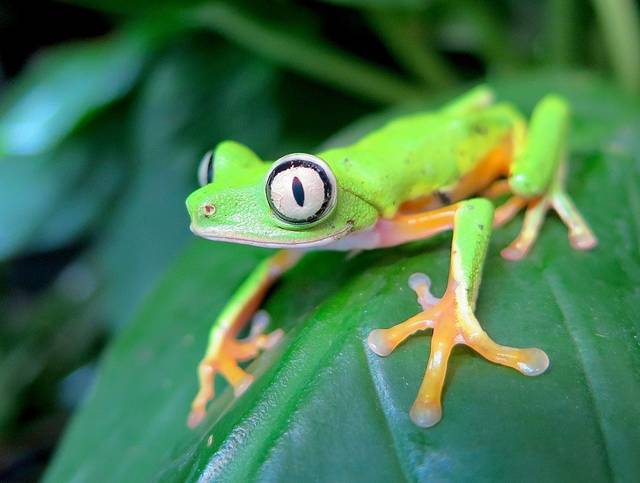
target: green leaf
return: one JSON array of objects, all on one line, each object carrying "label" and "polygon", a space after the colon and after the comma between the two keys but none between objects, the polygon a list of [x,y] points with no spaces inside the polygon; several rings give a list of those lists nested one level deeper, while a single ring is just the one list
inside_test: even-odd
[{"label": "green leaf", "polygon": [[159,11],[164,13],[180,9],[199,5],[207,2],[209,0],[158,0],[151,3],[145,0],[66,0],[70,3],[92,9],[100,10],[112,13],[141,15],[139,14],[158,14]]},{"label": "green leaf", "polygon": [[0,260],[19,253],[54,248],[70,241],[85,233],[88,229],[101,215],[106,205],[113,197],[121,180],[124,168],[123,158],[124,146],[120,143],[113,143],[112,139],[122,139],[123,127],[121,114],[115,113],[96,120],[62,143],[55,149],[44,154],[25,156],[11,156],[0,159]]},{"label": "green leaf", "polygon": [[[94,354],[97,343],[104,330],[87,308],[87,301],[95,284],[92,276],[80,262],[63,273],[52,287],[39,296],[31,298],[28,303],[19,304],[3,312],[0,345],[0,391],[4,395],[0,402],[0,432],[11,430],[17,417],[27,412],[34,406],[34,401],[29,399],[29,388],[32,394],[44,393],[46,400],[53,399],[57,391],[54,385],[83,363],[87,362]],[[49,391],[43,391],[43,386],[49,386]]]},{"label": "green leaf", "polygon": [[4,96],[0,108],[0,155],[31,155],[40,153],[54,146],[74,128],[101,108],[125,95],[132,87],[159,39],[161,30],[158,25],[144,24],[123,31],[108,38],[68,45],[49,50],[37,58],[15,82]]},{"label": "green leaf", "polygon": [[422,87],[414,85],[375,65],[335,47],[316,36],[289,29],[285,23],[275,23],[244,9],[230,3],[217,2],[189,12],[186,16],[196,26],[213,30],[233,42],[276,64],[338,88],[367,100],[389,104],[423,98],[424,94]]},{"label": "green leaf", "polygon": [[379,9],[404,10],[424,10],[426,6],[434,2],[423,0],[322,0],[325,2],[350,7],[368,9],[374,8]]},{"label": "green leaf", "polygon": [[74,2],[108,11],[119,12],[134,15],[157,14],[157,10],[162,12],[167,22],[188,25],[192,28],[210,30],[222,36],[234,44],[249,50],[258,56],[272,63],[349,93],[364,100],[387,104],[424,97],[424,89],[378,66],[340,49],[311,32],[317,30],[317,20],[302,9],[295,9],[288,3],[261,5],[254,2],[190,0],[184,3],[173,0],[162,0],[159,5],[155,3],[115,0],[97,2],[93,0],[76,0]]},{"label": "green leaf", "polygon": [[551,216],[529,258],[516,264],[499,258],[499,250],[518,232],[518,221],[494,233],[476,312],[485,329],[500,343],[545,348],[553,362],[550,372],[537,378],[526,378],[512,370],[491,364],[467,349],[456,349],[450,364],[442,422],[427,431],[414,426],[407,415],[422,377],[429,350],[429,335],[415,335],[386,359],[370,353],[364,341],[370,329],[390,326],[418,312],[418,306],[407,284],[408,275],[419,270],[429,273],[438,292],[443,290],[448,271],[450,234],[393,249],[366,252],[348,260],[341,253],[310,253],[274,290],[265,305],[276,325],[288,331],[283,343],[248,366],[260,377],[246,393],[236,401],[220,380],[208,419],[195,432],[185,428],[185,418],[196,387],[195,367],[204,349],[209,324],[265,250],[195,240],[184,250],[104,357],[97,385],[72,424],[44,481],[253,481],[532,481],[632,481],[640,470],[637,452],[640,447],[640,352],[637,307],[640,302],[640,193],[640,151],[632,133],[640,123],[639,105],[584,75],[530,76],[495,81],[500,94],[528,111],[534,100],[551,90],[567,94],[575,109],[569,190],[600,238],[599,248],[587,253],[570,249],[563,224]]}]

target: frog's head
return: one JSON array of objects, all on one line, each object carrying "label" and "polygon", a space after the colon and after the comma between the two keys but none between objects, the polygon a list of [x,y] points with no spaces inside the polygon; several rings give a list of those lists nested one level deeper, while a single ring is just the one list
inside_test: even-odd
[{"label": "frog's head", "polygon": [[354,231],[373,225],[378,216],[374,207],[341,187],[330,167],[318,157],[307,154],[293,154],[282,157],[274,163],[264,162],[248,148],[235,142],[226,141],[204,156],[199,166],[198,177],[201,187],[187,198],[187,208],[191,218],[191,231],[202,238],[269,247],[300,248],[323,246],[342,238]]}]

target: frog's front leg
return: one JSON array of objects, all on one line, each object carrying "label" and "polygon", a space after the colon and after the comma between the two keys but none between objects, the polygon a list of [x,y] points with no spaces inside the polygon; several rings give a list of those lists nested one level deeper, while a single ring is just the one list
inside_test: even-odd
[{"label": "frog's front leg", "polygon": [[474,314],[475,305],[481,278],[481,273],[491,231],[494,206],[486,199],[472,199],[426,213],[414,215],[402,215],[390,220],[382,220],[377,228],[380,246],[388,246],[425,237],[444,230],[453,228],[453,236],[449,280],[444,296],[438,300],[429,294],[428,280],[423,276],[414,274],[410,279],[410,285],[417,292],[423,311],[410,319],[389,329],[378,329],[371,332],[368,338],[369,347],[379,356],[387,356],[406,338],[420,330],[433,329],[431,352],[424,379],[410,413],[412,419],[418,426],[431,427],[441,419],[441,395],[451,350],[455,345],[464,344],[472,348],[490,361],[511,367],[526,375],[533,376],[543,373],[549,365],[548,357],[542,350],[534,348],[518,349],[497,344],[484,332]]},{"label": "frog's front leg", "polygon": [[[208,401],[214,397],[214,378],[217,372],[224,377],[233,387],[235,396],[241,395],[253,381],[254,377],[239,367],[238,362],[253,359],[261,350],[269,348],[276,344],[283,334],[281,330],[277,330],[267,335],[263,333],[268,321],[264,313],[255,313],[269,288],[280,276],[285,271],[292,267],[302,257],[302,252],[291,250],[282,250],[261,263],[242,284],[212,326],[206,352],[198,367],[199,390],[192,403],[192,407],[188,420],[188,425],[193,428],[204,418]],[[252,316],[254,318],[249,336],[241,341],[235,338]]]},{"label": "frog's front leg", "polygon": [[508,183],[515,196],[497,210],[496,217],[497,224],[505,223],[513,217],[521,207],[526,207],[524,222],[520,233],[516,239],[502,251],[503,257],[514,260],[524,257],[535,242],[548,210],[554,209],[568,228],[571,245],[576,249],[589,249],[597,245],[597,239],[567,193],[565,187],[566,165],[566,138],[568,134],[569,114],[568,104],[561,98],[554,96],[547,96],[535,107],[526,136],[523,140],[516,140],[516,153]]}]

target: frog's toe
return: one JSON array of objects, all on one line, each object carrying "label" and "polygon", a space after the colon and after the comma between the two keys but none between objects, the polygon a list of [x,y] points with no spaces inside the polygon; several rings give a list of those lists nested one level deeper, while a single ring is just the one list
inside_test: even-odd
[{"label": "frog's toe", "polygon": [[261,350],[267,350],[273,348],[283,337],[285,333],[282,329],[277,329],[267,334],[264,333],[270,320],[268,314],[264,311],[258,311],[253,319],[251,329],[248,336],[243,339],[226,341],[224,350],[234,358],[240,361],[246,361],[255,358]]},{"label": "frog's toe", "polygon": [[411,409],[409,414],[412,421],[418,426],[424,428],[428,428],[437,424],[442,419],[442,409],[440,404],[434,401],[425,402],[416,400]]},{"label": "frog's toe", "polygon": [[521,230],[516,239],[512,241],[510,245],[503,249],[501,252],[502,257],[509,260],[520,260],[526,256],[537,239],[539,233],[549,207],[548,201],[544,197],[528,202]]},{"label": "frog's toe", "polygon": [[554,210],[556,211],[569,230],[569,239],[573,248],[581,250],[587,250],[593,248],[597,245],[597,239],[587,223],[580,213],[570,197],[563,189],[558,189],[551,193],[549,201]]},{"label": "frog's toe", "polygon": [[281,329],[276,329],[269,334],[265,336],[261,344],[260,343],[261,348],[266,349],[270,349],[277,345],[284,336],[285,332]]},{"label": "frog's toe", "polygon": [[440,300],[440,298],[434,296],[431,292],[431,279],[424,273],[417,272],[411,275],[408,280],[409,287],[417,294],[419,303],[422,307],[425,310],[436,305]]},{"label": "frog's toe", "polygon": [[393,351],[394,347],[390,342],[388,335],[386,333],[387,331],[383,329],[376,329],[371,331],[369,335],[367,340],[369,348],[376,354],[383,357],[389,355]]},{"label": "frog's toe", "polygon": [[596,237],[590,231],[586,232],[580,231],[569,231],[569,239],[571,244],[574,249],[583,250],[589,250],[595,247],[598,243]]},{"label": "frog's toe", "polygon": [[504,259],[512,261],[517,261],[523,259],[527,255],[528,251],[528,247],[520,246],[516,243],[514,243],[501,250],[501,255]]},{"label": "frog's toe", "polygon": [[536,348],[530,348],[526,349],[520,349],[520,359],[517,364],[516,368],[523,374],[529,376],[536,376],[545,372],[549,366],[549,359],[546,353],[540,349]]},{"label": "frog's toe", "polygon": [[268,334],[263,334],[269,319],[265,315],[256,317],[249,335],[246,339],[238,340],[231,338],[224,340],[217,352],[204,358],[199,365],[199,376],[200,388],[192,403],[192,409],[187,422],[188,426],[192,428],[198,425],[206,413],[206,405],[214,396],[214,377],[218,374],[224,378],[232,386],[235,397],[240,397],[250,386],[254,382],[255,377],[240,367],[238,362],[251,360],[257,356],[261,350],[269,349],[276,345],[283,337],[284,331],[278,329]]},{"label": "frog's toe", "polygon": [[248,339],[252,339],[264,333],[270,321],[270,317],[268,313],[264,310],[258,310],[254,315],[252,319]]},{"label": "frog's toe", "polygon": [[411,289],[417,292],[421,289],[424,288],[430,289],[431,285],[431,279],[425,273],[417,272],[411,275],[408,280],[408,284]]},{"label": "frog's toe", "polygon": [[187,422],[188,427],[192,429],[199,425],[204,418],[206,414],[205,410],[199,408],[197,409],[193,408],[189,414]]},{"label": "frog's toe", "polygon": [[370,332],[367,342],[371,350],[378,355],[383,357],[388,355],[399,345],[410,336],[418,331],[433,328],[434,312],[434,307],[430,307],[429,309],[419,313],[413,317],[402,323],[394,326],[388,329],[376,329]]}]

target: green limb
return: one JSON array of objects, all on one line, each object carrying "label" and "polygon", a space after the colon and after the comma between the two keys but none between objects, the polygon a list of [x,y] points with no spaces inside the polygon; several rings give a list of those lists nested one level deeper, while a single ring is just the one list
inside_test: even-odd
[{"label": "green limb", "polygon": [[271,258],[267,258],[260,263],[242,283],[225,306],[220,314],[211,327],[205,357],[209,356],[214,356],[218,353],[225,338],[229,336],[232,331],[236,332],[240,331],[252,314],[250,309],[257,304],[264,287],[272,283],[271,268]]},{"label": "green limb", "polygon": [[545,193],[557,171],[565,150],[568,131],[570,111],[567,102],[563,99],[554,95],[549,95],[537,104],[532,115],[527,134],[524,147],[520,148],[512,168],[509,184],[513,192],[517,195],[529,198]]},{"label": "green limb", "polygon": [[244,281],[234,294],[212,326],[209,335],[209,342],[206,352],[206,356],[212,356],[219,352],[221,345],[228,336],[237,334],[256,311],[270,286],[287,270],[293,266],[302,255],[297,252],[282,250],[261,262]]},{"label": "green limb", "polygon": [[275,331],[270,334],[263,334],[268,321],[267,317],[257,317],[248,338],[241,340],[235,339],[238,333],[254,315],[269,288],[281,275],[298,261],[302,252],[282,250],[262,262],[241,285],[214,323],[210,331],[209,340],[205,354],[198,367],[199,390],[192,403],[192,409],[188,419],[188,425],[193,428],[205,417],[207,402],[214,397],[214,378],[217,373],[223,376],[234,389],[235,396],[239,396],[246,390],[253,380],[252,376],[239,367],[238,362],[252,359],[262,350],[272,347],[282,336],[282,330]]},{"label": "green limb", "polygon": [[456,212],[454,219],[451,268],[450,278],[464,288],[467,294],[467,300],[471,307],[475,306],[475,302],[481,278],[483,266],[492,229],[492,224],[494,209],[491,201],[481,198],[462,201],[460,208]]},{"label": "green limb", "polygon": [[[518,260],[527,255],[537,238],[549,208],[556,211],[569,230],[569,238],[573,247],[582,250],[591,249],[597,245],[597,239],[565,190],[564,181],[566,174],[566,147],[569,124],[569,107],[566,101],[558,96],[551,95],[544,98],[535,108],[525,138],[515,138],[515,159],[509,180],[509,185],[517,200],[527,206],[521,231],[515,240],[501,252],[503,257],[512,260]],[[515,210],[507,219],[515,215]]]}]

